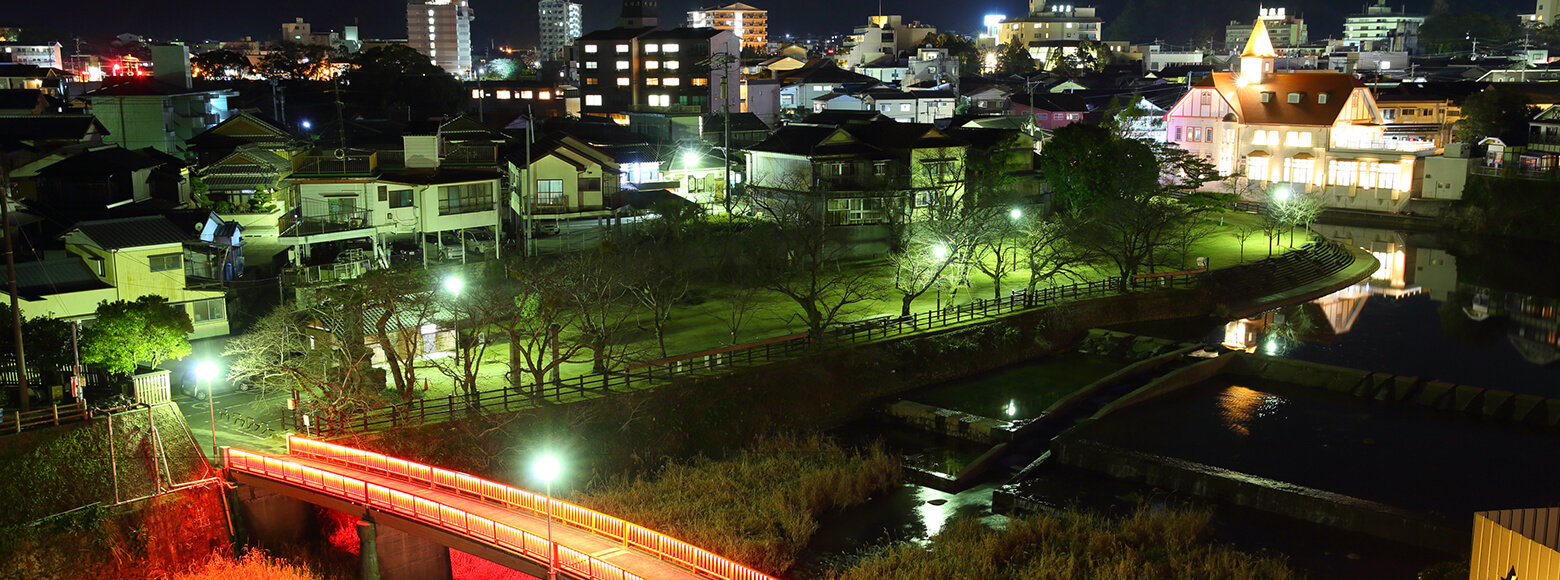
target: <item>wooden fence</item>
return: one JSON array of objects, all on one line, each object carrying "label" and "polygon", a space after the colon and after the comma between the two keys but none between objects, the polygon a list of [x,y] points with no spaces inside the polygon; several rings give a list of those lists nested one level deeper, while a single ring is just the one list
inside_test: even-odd
[{"label": "wooden fence", "polygon": [[90,417],[90,412],[82,401],[78,400],[75,403],[63,406],[59,405],[32,410],[25,413],[17,411],[7,412],[0,416],[0,434],[8,434],[19,433],[25,430],[57,425],[84,420]]},{"label": "wooden fence", "polygon": [[538,399],[560,400],[564,398],[630,391],[656,381],[663,381],[707,371],[720,372],[796,358],[819,350],[882,340],[912,333],[940,329],[1058,303],[1116,294],[1125,286],[1129,290],[1189,288],[1199,285],[1205,270],[1136,276],[1124,286],[1120,277],[1050,287],[1030,292],[1020,289],[1001,299],[985,299],[901,317],[887,316],[841,325],[816,338],[804,333],[641,363],[621,371],[575,376],[539,385],[527,385],[521,390],[505,388],[412,401],[334,417],[304,410],[281,410],[285,429],[326,439],[385,428],[414,425],[461,416],[534,407]]}]

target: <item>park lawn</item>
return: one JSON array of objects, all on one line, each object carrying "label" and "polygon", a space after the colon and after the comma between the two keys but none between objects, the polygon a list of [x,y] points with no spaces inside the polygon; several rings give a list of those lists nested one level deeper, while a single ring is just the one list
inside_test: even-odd
[{"label": "park lawn", "polygon": [[[666,328],[667,354],[673,357],[805,332],[806,325],[796,304],[788,298],[768,290],[757,293],[757,314],[733,336],[716,315],[729,307],[723,299],[734,290],[718,282],[703,281],[690,285],[689,300],[675,308]],[[1207,216],[1221,224],[1208,236],[1194,246],[1193,256],[1208,257],[1211,268],[1221,268],[1268,258],[1268,239],[1259,231],[1242,244],[1234,234],[1241,228],[1259,228],[1262,217],[1241,211]],[[972,269],[968,285],[953,293],[930,290],[912,302],[912,313],[999,296],[1027,285],[1029,273],[1022,269],[1007,276],[995,294],[993,281],[981,271]],[[898,316],[901,311],[901,295],[892,286],[893,270],[886,260],[874,260],[855,263],[847,267],[879,269],[883,288],[879,298],[859,303],[842,321],[860,320],[880,316]],[[663,358],[650,321],[630,315],[626,320],[629,360],[650,361]],[[477,382],[480,390],[496,389],[506,384],[508,343],[494,343],[487,348]],[[446,396],[452,392],[455,383],[432,366],[435,361],[426,359],[418,364],[419,381],[426,377],[430,388],[423,397]],[[1052,279],[1051,285],[1101,279],[1117,274],[1107,265],[1085,270],[1078,279]],[[590,362],[564,364],[560,374],[565,378],[591,374]],[[1274,255],[1289,250],[1287,234],[1274,242]],[[1298,246],[1307,236],[1301,232],[1295,239]]]}]

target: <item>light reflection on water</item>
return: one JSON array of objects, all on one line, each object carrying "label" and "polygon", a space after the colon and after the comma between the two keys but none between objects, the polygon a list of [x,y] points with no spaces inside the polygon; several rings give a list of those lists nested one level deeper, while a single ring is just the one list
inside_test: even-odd
[{"label": "light reflection on water", "polygon": [[1281,397],[1261,392],[1237,385],[1231,385],[1217,394],[1216,398],[1220,416],[1231,431],[1242,436],[1250,435],[1249,425],[1254,420],[1274,414],[1287,401]]}]

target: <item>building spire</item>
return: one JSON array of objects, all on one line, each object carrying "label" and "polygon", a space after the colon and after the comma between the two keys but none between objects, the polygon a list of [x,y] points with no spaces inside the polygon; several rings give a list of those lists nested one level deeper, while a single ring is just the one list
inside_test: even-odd
[{"label": "building spire", "polygon": [[1251,35],[1240,57],[1244,58],[1253,57],[1276,58],[1276,54],[1263,19],[1259,18],[1253,27]]}]

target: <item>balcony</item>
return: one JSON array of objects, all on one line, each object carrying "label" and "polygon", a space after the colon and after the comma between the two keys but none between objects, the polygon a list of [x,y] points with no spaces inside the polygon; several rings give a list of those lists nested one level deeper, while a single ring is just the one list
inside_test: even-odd
[{"label": "balcony", "polygon": [[378,169],[377,152],[342,152],[339,156],[331,150],[323,153],[303,156],[296,159],[293,177],[298,178],[312,176],[364,176],[373,175]]},{"label": "balcony", "polygon": [[301,237],[351,231],[372,227],[367,210],[340,210],[333,212],[323,212],[317,213],[308,211],[307,206],[297,206],[285,213],[278,221],[280,237]]},{"label": "balcony", "polygon": [[1335,138],[1331,142],[1331,149],[1369,150],[1374,151],[1394,151],[1407,153],[1431,150],[1436,149],[1433,141],[1418,141],[1383,139],[1357,139]]},{"label": "balcony", "polygon": [[373,268],[373,261],[366,259],[359,260],[285,269],[282,274],[283,283],[290,286],[309,285],[342,281],[354,279],[362,276]]},{"label": "balcony", "polygon": [[672,114],[681,113],[702,113],[703,107],[696,105],[678,105],[661,107],[642,104],[636,104],[629,107],[629,112],[656,113]]}]

